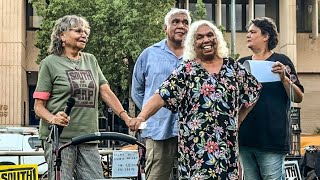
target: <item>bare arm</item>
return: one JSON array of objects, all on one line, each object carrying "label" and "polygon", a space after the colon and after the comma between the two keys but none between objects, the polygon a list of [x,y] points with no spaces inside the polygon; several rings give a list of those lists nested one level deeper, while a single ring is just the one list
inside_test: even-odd
[{"label": "bare arm", "polygon": [[69,123],[69,119],[70,119],[65,112],[61,111],[56,114],[55,115],[51,113],[45,108],[47,100],[35,99],[34,109],[36,114],[43,120],[50,124],[55,124],[61,126],[67,126]]},{"label": "bare arm", "polygon": [[302,102],[304,94],[303,93],[299,87],[297,86],[292,82],[291,81],[288,77],[285,77],[282,81],[284,87],[288,96],[292,101],[292,94],[290,98],[290,88],[292,88],[294,96],[293,97],[293,102],[298,103]]},{"label": "bare arm", "polygon": [[[119,100],[114,93],[113,93],[108,84],[104,84],[100,86],[100,93],[103,100],[118,116],[121,116],[120,118],[122,118],[128,126],[131,119],[126,112],[121,104]],[[121,112],[121,115],[120,114]]]},{"label": "bare arm", "polygon": [[143,107],[140,113],[137,117],[138,118],[133,118],[133,121],[130,122],[129,128],[134,131],[138,130],[142,122],[144,122],[150,117],[156,113],[159,109],[165,105],[165,101],[162,98],[158,93],[155,93],[147,102]]},{"label": "bare arm", "polygon": [[158,93],[155,93],[148,101],[145,105],[142,110],[138,116],[138,117],[143,118],[146,120],[153,115],[162,107],[165,105],[165,101],[162,98]]}]

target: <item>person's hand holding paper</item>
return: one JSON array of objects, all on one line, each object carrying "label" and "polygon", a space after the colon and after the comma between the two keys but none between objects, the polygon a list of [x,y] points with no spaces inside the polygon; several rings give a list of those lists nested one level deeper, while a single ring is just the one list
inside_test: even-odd
[{"label": "person's hand holding paper", "polygon": [[273,73],[272,71],[272,67],[275,63],[276,62],[261,60],[247,60],[243,64],[248,71],[261,83],[268,82],[272,82],[279,81],[281,80],[279,74],[277,73]]}]

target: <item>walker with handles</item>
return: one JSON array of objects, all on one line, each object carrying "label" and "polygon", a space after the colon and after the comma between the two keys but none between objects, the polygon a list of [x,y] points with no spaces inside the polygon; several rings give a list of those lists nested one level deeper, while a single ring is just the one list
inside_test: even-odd
[{"label": "walker with handles", "polygon": [[61,180],[61,166],[62,162],[61,155],[62,150],[72,145],[76,146],[77,145],[88,142],[92,141],[101,140],[112,140],[125,142],[134,145],[138,145],[139,158],[138,165],[137,163],[138,169],[137,180],[144,180],[145,155],[146,149],[144,144],[138,141],[138,139],[132,136],[126,134],[115,132],[97,132],[83,135],[72,138],[70,141],[60,146],[59,145],[59,138],[58,127],[57,125],[53,125],[50,127],[51,129],[53,148],[53,156],[52,160],[54,161],[55,180]]}]

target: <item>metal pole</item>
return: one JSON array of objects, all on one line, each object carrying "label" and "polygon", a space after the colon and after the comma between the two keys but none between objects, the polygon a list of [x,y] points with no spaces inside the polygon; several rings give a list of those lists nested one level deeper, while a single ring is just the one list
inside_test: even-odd
[{"label": "metal pole", "polygon": [[235,53],[235,35],[236,31],[235,20],[235,0],[231,0],[231,55],[232,57]]},{"label": "metal pole", "polygon": [[[112,132],[115,132],[115,114],[116,113],[112,112]],[[112,150],[116,149],[115,148],[115,141],[112,140],[111,143],[112,141]]]},{"label": "metal pole", "polygon": [[313,0],[312,7],[312,39],[317,39],[318,37],[318,28],[319,30],[318,25],[318,0]]},{"label": "metal pole", "polygon": [[254,19],[254,0],[249,0],[249,21],[253,19]]},{"label": "metal pole", "polygon": [[215,18],[216,22],[217,27],[218,26],[222,25],[222,15],[221,17],[222,11],[221,13],[222,9],[221,11],[222,6],[221,3],[222,0],[217,0],[217,2],[216,7],[217,5],[216,14],[216,20]]},{"label": "metal pole", "polygon": [[187,10],[189,10],[189,0],[185,0],[185,5],[186,3],[185,8]]}]

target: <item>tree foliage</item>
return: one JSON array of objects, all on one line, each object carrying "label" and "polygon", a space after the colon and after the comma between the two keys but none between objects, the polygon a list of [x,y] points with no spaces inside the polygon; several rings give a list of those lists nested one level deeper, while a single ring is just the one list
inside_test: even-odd
[{"label": "tree foliage", "polygon": [[204,5],[203,0],[197,0],[196,9],[194,13],[193,18],[194,21],[199,20],[206,19],[207,14],[205,4]]},{"label": "tree foliage", "polygon": [[47,50],[50,43],[50,36],[55,20],[67,14],[73,14],[85,17],[89,21],[91,28],[91,32],[87,46],[84,51],[95,55],[104,74],[109,82],[111,87],[120,99],[128,98],[129,88],[134,63],[141,52],[145,48],[165,37],[163,31],[164,16],[174,4],[175,0],[92,0],[88,1],[70,0],[31,0],[31,2],[36,9],[38,14],[43,17],[41,29],[37,31],[37,38],[36,47],[40,49],[40,53],[37,60],[37,64],[48,55]]}]

